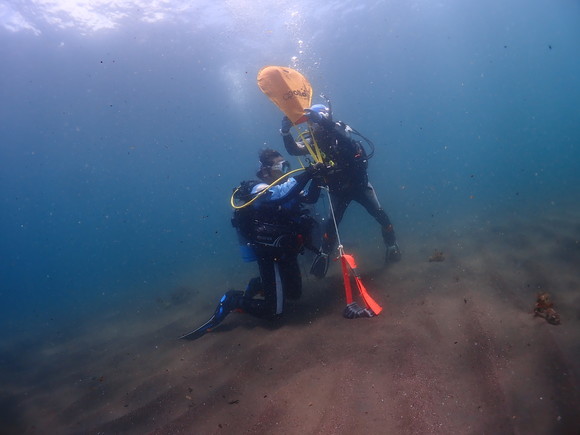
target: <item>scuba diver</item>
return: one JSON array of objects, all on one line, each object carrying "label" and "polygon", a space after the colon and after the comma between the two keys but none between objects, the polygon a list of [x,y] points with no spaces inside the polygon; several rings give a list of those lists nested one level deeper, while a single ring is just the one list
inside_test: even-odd
[{"label": "scuba diver", "polygon": [[329,255],[336,246],[337,240],[336,230],[350,202],[354,200],[363,206],[367,211],[381,226],[382,237],[386,248],[385,265],[401,260],[401,252],[390,219],[378,201],[374,188],[369,181],[367,172],[368,160],[373,155],[374,147],[368,156],[361,142],[352,138],[353,134],[359,136],[373,148],[372,142],[342,121],[333,122],[331,108],[321,104],[316,104],[304,111],[308,122],[309,132],[302,135],[299,141],[295,140],[289,131],[293,123],[287,117],[283,118],[280,132],[283,137],[284,146],[290,155],[297,156],[309,154],[313,147],[317,146],[327,167],[324,178],[329,190],[330,201],[333,207],[337,226],[330,215],[323,230],[322,246],[312,265],[310,273],[319,278],[323,278],[328,270]]},{"label": "scuba diver", "polygon": [[[260,276],[251,279],[245,291],[230,290],[223,295],[213,315],[205,324],[180,338],[192,340],[200,337],[223,321],[228,314],[235,310],[247,313],[256,317],[274,320],[282,316],[286,299],[299,299],[302,293],[302,279],[297,257],[306,247],[316,252],[311,240],[311,233],[316,221],[308,215],[309,210],[304,208],[303,204],[315,203],[320,193],[318,181],[324,171],[324,165],[320,164],[307,166],[299,175],[289,177],[290,165],[279,152],[271,149],[264,149],[259,153],[260,167],[256,174],[260,181],[245,181],[233,192],[232,203],[235,209],[232,224],[237,230],[242,256],[245,261],[257,261]],[[309,190],[304,190],[310,180]],[[280,182],[287,176],[287,181]]]}]

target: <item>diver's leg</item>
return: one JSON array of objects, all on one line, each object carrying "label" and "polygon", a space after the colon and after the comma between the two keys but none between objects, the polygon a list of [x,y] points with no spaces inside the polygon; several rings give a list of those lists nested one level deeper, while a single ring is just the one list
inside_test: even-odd
[{"label": "diver's leg", "polygon": [[269,317],[273,318],[280,317],[283,311],[284,303],[283,291],[277,262],[275,261],[276,257],[276,250],[269,247],[261,247],[258,251],[258,262],[264,295],[264,312],[262,317]]},{"label": "diver's leg", "polygon": [[295,300],[300,298],[302,294],[302,280],[301,273],[296,254],[290,253],[282,257],[277,262],[280,274],[283,291],[284,296],[290,299]]},{"label": "diver's leg", "polygon": [[249,280],[248,284],[244,293],[244,297],[247,298],[252,298],[261,293],[263,294],[262,284],[261,277],[259,276],[251,279]]},{"label": "diver's leg", "polygon": [[367,211],[381,226],[381,231],[383,240],[386,247],[386,257],[385,261],[388,263],[398,261],[401,259],[401,255],[399,247],[397,243],[393,226],[387,214],[380,204],[377,197],[374,189],[369,182],[367,185],[360,190],[354,199],[362,205]]},{"label": "diver's leg", "polygon": [[333,214],[331,211],[324,227],[321,250],[314,260],[309,273],[320,279],[326,276],[329,264],[329,254],[336,248],[337,238],[336,230],[344,215],[346,209],[350,201],[349,197],[335,195],[331,193],[329,199],[332,205],[332,210],[337,223],[336,227],[333,218]]}]

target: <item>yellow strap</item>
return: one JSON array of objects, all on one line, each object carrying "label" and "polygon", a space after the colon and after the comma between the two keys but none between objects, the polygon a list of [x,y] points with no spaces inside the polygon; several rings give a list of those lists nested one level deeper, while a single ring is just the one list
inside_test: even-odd
[{"label": "yellow strap", "polygon": [[305,170],[305,168],[303,167],[291,171],[285,174],[280,177],[271,184],[261,191],[253,198],[249,201],[240,206],[235,205],[234,200],[235,195],[239,189],[239,187],[235,189],[232,195],[230,200],[231,206],[235,209],[242,209],[251,204],[268,191],[272,187],[278,184],[280,181],[294,173]]},{"label": "yellow strap", "polygon": [[309,131],[311,135],[314,145],[314,148],[317,154],[318,160],[318,162],[323,162],[323,160],[324,160],[321,152],[316,140],[315,137],[314,133],[310,126],[309,127]]},{"label": "yellow strap", "polygon": [[308,140],[305,135],[306,132],[299,131],[299,137],[302,142],[305,146],[315,162],[318,163],[322,163],[323,161],[322,155],[315,138],[313,132],[309,127],[308,131],[313,142],[313,146],[310,145]]}]

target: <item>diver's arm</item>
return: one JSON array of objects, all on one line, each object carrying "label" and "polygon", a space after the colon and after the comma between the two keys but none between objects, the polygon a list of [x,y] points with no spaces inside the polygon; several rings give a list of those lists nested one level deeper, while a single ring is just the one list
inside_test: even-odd
[{"label": "diver's arm", "polygon": [[[312,177],[312,171],[307,170],[302,173],[294,177],[288,179],[286,182],[270,187],[267,193],[263,194],[258,200],[274,204],[280,204],[299,196],[301,192]],[[256,194],[268,187],[263,182],[255,187],[252,193]]]},{"label": "diver's arm", "polygon": [[291,155],[296,156],[305,155],[309,153],[307,147],[301,142],[296,142],[293,137],[291,133],[283,134],[283,142],[287,152]]},{"label": "diver's arm", "polygon": [[321,190],[321,186],[324,184],[322,179],[318,178],[313,178],[305,194],[301,198],[301,202],[307,204],[313,204],[317,202],[319,198]]},{"label": "diver's arm", "polygon": [[275,203],[282,203],[299,196],[302,191],[312,176],[311,171],[306,170],[302,173],[289,179],[284,183],[274,186],[270,190],[272,194],[269,199],[270,202]]},{"label": "diver's arm", "polygon": [[[317,202],[321,192],[321,188],[325,183],[322,175],[326,173],[327,169],[322,163],[306,167],[304,172],[294,177],[296,181],[296,185],[292,187],[292,191],[290,195],[295,196],[297,189],[300,196],[300,202],[308,204],[313,204]],[[303,193],[306,186],[311,179],[312,181],[308,189]]]}]

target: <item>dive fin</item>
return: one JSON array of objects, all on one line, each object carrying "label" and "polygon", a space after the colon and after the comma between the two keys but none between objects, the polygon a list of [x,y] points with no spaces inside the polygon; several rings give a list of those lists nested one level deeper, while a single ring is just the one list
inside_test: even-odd
[{"label": "dive fin", "polygon": [[356,302],[352,302],[346,306],[343,312],[343,317],[350,319],[365,317],[370,318],[375,316],[372,310],[368,308],[363,308],[359,306]]},{"label": "dive fin", "polygon": [[214,327],[218,325],[221,322],[218,322],[214,314],[211,318],[202,325],[196,329],[179,337],[179,339],[192,340],[199,338],[209,331]]},{"label": "dive fin", "polygon": [[238,307],[240,299],[243,295],[243,291],[230,290],[223,295],[214,313],[210,319],[202,325],[196,329],[179,337],[179,339],[194,340],[204,335],[212,329],[220,324],[230,312]]}]

